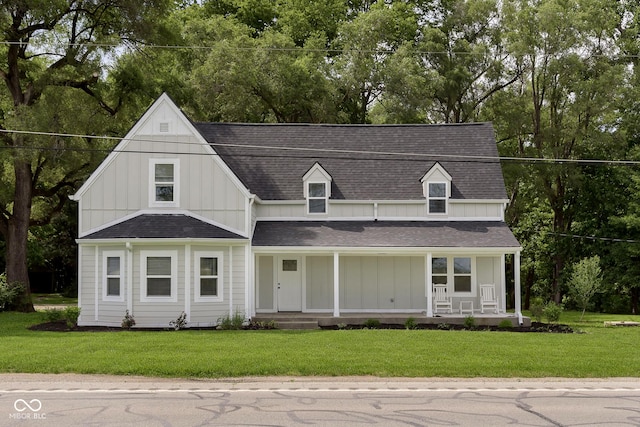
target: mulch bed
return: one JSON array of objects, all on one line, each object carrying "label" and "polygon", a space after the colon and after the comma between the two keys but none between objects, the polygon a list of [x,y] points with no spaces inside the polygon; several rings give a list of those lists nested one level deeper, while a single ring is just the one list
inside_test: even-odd
[{"label": "mulch bed", "polygon": [[[499,328],[496,326],[479,326],[471,330],[482,331],[521,332],[556,333],[574,333],[574,331],[570,326],[561,324],[550,324],[533,322],[530,327]],[[35,331],[66,332],[114,332],[125,331],[121,328],[101,326],[77,326],[73,328],[68,328],[65,321],[56,321],[43,323],[31,326],[29,329]],[[462,325],[438,324],[419,324],[415,329],[448,330],[462,330],[469,329]],[[405,329],[404,325],[392,324],[382,324],[375,329]],[[133,328],[132,331],[161,331],[166,330],[173,331],[173,327],[164,329],[158,328]],[[349,325],[344,329],[363,329],[362,325]],[[212,328],[189,328],[194,329],[217,330],[213,326]],[[336,327],[328,327],[323,329],[338,329],[337,325]]]}]

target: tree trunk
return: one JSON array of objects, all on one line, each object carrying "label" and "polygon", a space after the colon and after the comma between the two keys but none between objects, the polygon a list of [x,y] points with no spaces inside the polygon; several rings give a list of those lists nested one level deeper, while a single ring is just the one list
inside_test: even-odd
[{"label": "tree trunk", "polygon": [[15,159],[14,164],[16,183],[14,199],[13,212],[8,221],[7,250],[6,254],[7,266],[7,283],[20,283],[24,285],[24,291],[23,295],[13,308],[22,312],[35,312],[33,305],[31,295],[27,264],[27,248],[28,232],[31,213],[32,193],[32,173],[30,164],[26,161],[21,159]]}]

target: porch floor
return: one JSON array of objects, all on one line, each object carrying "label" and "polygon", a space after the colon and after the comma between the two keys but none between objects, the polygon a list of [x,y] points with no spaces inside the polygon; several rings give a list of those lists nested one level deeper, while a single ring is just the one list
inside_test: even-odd
[{"label": "porch floor", "polygon": [[[332,313],[277,312],[279,313],[257,313],[251,320],[264,322],[273,321],[277,322],[280,329],[299,329],[325,327],[334,327],[340,324],[353,325],[363,325],[370,319],[377,319],[383,324],[392,324],[403,325],[409,317],[413,318],[417,324],[441,324],[462,325],[469,314],[463,314],[455,313],[451,314],[439,313],[433,317],[428,317],[423,313],[343,313],[338,317],[334,317]],[[474,312],[473,316],[477,326],[496,326],[505,319],[511,321],[514,327],[518,326],[518,318],[515,313],[484,313]],[[522,316],[522,326],[531,326],[531,318]]]}]

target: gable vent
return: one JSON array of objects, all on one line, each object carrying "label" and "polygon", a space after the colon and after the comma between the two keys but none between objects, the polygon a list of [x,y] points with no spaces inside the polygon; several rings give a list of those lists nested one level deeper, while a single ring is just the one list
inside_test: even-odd
[{"label": "gable vent", "polygon": [[169,130],[169,123],[167,122],[161,122],[159,126],[160,133],[161,132],[168,132]]}]

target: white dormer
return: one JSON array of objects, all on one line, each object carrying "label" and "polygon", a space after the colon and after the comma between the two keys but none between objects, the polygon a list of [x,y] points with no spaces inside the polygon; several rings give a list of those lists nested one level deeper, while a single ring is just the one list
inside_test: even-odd
[{"label": "white dormer", "polygon": [[328,201],[331,196],[331,188],[332,176],[317,162],[303,175],[303,190],[306,201],[306,213],[310,215],[328,215]]},{"label": "white dormer", "polygon": [[427,214],[440,215],[447,215],[448,211],[448,200],[451,196],[451,186],[452,178],[449,174],[437,161],[430,170],[422,177],[421,181],[423,185],[423,194],[427,200]]}]

